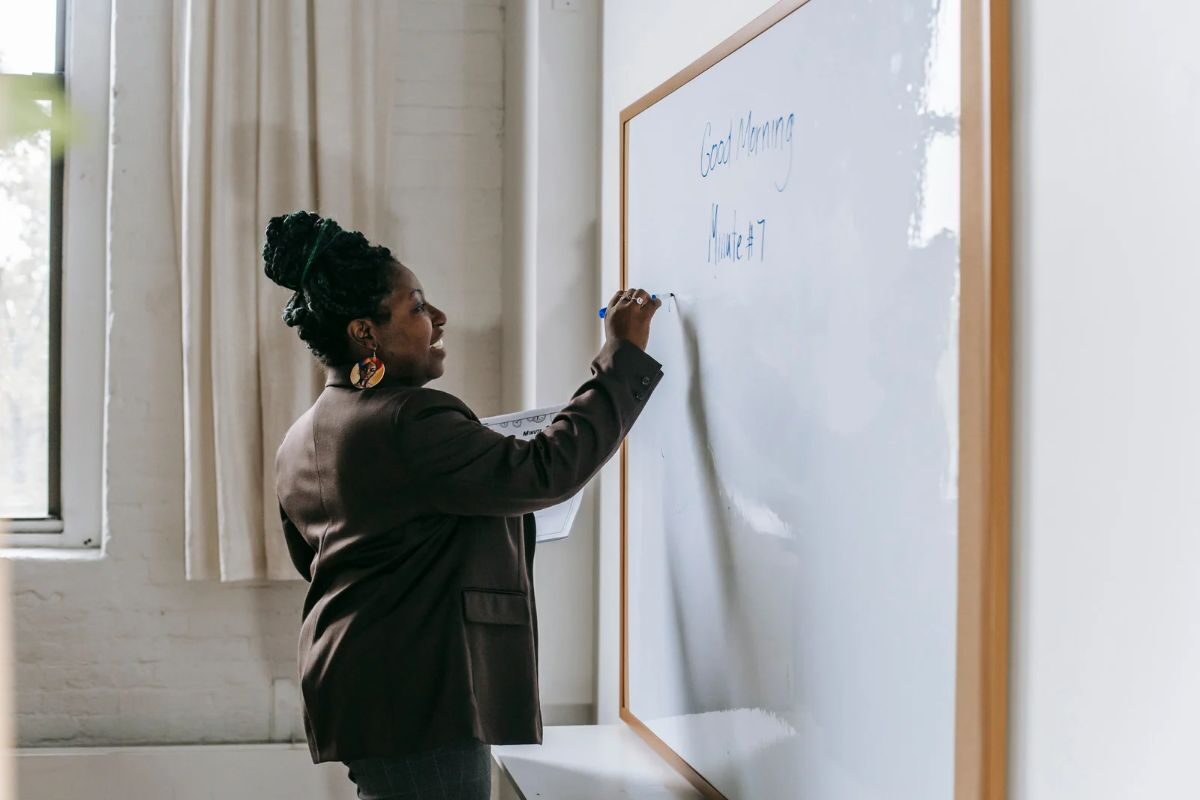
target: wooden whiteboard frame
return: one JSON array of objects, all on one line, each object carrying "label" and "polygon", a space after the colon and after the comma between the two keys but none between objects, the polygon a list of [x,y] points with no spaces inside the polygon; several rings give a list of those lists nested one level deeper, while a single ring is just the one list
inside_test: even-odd
[{"label": "wooden whiteboard frame", "polygon": [[[958,579],[954,800],[1002,800],[1006,797],[1009,616],[1009,589],[1011,390],[1011,235],[1010,0],[959,0],[962,4],[960,229],[959,440]],[[806,4],[809,0],[783,0],[620,113],[620,287],[627,287],[627,221],[628,122]],[[620,459],[620,632],[620,717],[710,800],[727,800],[715,787],[647,727],[629,710],[627,522],[628,444],[622,444]]]}]

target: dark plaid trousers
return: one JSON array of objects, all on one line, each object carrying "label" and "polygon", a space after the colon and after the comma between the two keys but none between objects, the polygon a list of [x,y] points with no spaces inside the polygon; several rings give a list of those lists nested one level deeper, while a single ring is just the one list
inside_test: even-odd
[{"label": "dark plaid trousers", "polygon": [[360,800],[489,800],[491,785],[491,761],[490,746],[471,739],[467,742],[404,756],[367,758],[346,762],[350,779],[357,785],[357,795]]}]

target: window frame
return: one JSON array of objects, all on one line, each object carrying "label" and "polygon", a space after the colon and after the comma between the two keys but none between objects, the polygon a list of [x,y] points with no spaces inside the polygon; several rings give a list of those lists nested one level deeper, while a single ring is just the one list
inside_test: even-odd
[{"label": "window frame", "polygon": [[111,0],[57,0],[56,72],[51,75],[0,75],[0,80],[45,83],[48,77],[66,91],[73,112],[86,123],[85,134],[51,162],[49,318],[50,322],[49,362],[48,515],[37,518],[7,518],[0,521],[0,547],[95,548],[102,546],[102,509],[103,431],[108,205],[108,105],[110,86]]}]

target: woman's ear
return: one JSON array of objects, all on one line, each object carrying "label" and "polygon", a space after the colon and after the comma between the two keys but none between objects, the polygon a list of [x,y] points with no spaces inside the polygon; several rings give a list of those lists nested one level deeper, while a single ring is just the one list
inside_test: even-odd
[{"label": "woman's ear", "polygon": [[361,346],[367,349],[371,349],[376,346],[376,342],[373,328],[369,320],[363,319],[356,319],[349,322],[347,328],[347,333],[352,343],[357,346]]}]

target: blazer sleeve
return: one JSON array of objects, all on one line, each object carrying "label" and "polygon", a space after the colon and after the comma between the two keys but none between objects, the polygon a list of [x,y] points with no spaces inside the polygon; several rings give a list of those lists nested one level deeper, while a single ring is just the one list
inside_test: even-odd
[{"label": "blazer sleeve", "polygon": [[315,552],[301,534],[298,528],[289,518],[280,502],[279,509],[285,540],[290,557],[296,569],[305,580],[311,582],[311,566]]},{"label": "blazer sleeve", "polygon": [[591,364],[592,378],[582,385],[565,408],[536,438],[525,441],[487,429],[462,401],[446,393],[426,389],[412,394],[397,409],[394,428],[418,496],[437,512],[460,515],[516,516],[542,509],[565,500],[583,488],[616,451],[662,378],[661,365],[637,346],[621,339],[608,342]]}]

